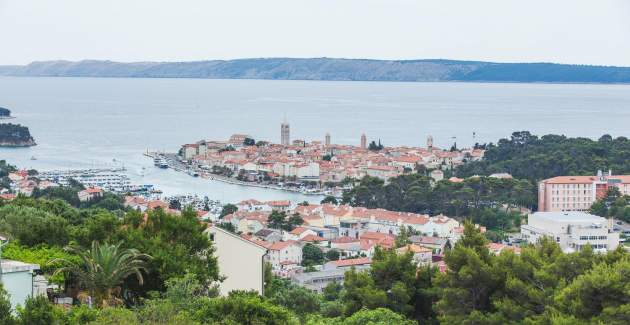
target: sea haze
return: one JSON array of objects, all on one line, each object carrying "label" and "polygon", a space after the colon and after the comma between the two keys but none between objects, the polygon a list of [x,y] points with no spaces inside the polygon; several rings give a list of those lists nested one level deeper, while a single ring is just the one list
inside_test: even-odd
[{"label": "sea haze", "polygon": [[[148,149],[176,152],[181,144],[203,139],[227,139],[232,133],[247,133],[257,139],[279,142],[280,124],[285,116],[291,124],[291,139],[322,140],[328,131],[334,143],[359,145],[360,134],[365,132],[369,140],[381,140],[384,145],[425,146],[426,135],[432,135],[439,147],[450,147],[456,140],[459,146],[469,146],[477,142],[494,142],[518,130],[529,130],[538,135],[550,133],[596,138],[606,133],[616,136],[630,136],[630,85],[480,83],[423,83],[177,79],[57,78],[1,77],[0,82],[0,106],[11,109],[15,118],[12,122],[28,126],[38,145],[32,148],[16,149],[0,148],[0,158],[22,167],[31,167],[43,170],[109,166],[115,161],[125,164],[136,183],[154,183],[168,193],[198,193],[226,201],[233,201],[253,197],[264,199],[288,198],[302,200],[303,196],[207,181],[153,168],[151,160],[141,154]],[[140,176],[142,167],[146,167],[144,177]]]}]

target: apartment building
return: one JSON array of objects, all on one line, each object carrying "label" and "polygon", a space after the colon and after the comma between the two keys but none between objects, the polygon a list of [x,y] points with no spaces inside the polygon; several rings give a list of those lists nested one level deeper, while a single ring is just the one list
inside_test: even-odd
[{"label": "apartment building", "polygon": [[610,171],[604,175],[600,170],[596,176],[560,176],[544,180],[539,183],[538,211],[542,212],[565,211],[588,211],[593,203],[598,199],[605,196],[609,188],[614,187],[618,188],[621,193],[625,195],[630,195],[630,175],[613,175]]}]

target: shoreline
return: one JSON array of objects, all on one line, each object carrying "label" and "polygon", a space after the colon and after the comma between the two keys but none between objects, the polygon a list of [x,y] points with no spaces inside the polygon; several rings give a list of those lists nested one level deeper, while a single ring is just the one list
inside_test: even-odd
[{"label": "shoreline", "polygon": [[[326,194],[322,192],[313,193],[305,192],[298,190],[271,185],[260,184],[252,182],[244,182],[233,178],[210,173],[209,172],[199,173],[199,177],[208,180],[213,181],[217,181],[229,184],[241,186],[262,188],[266,189],[296,193],[309,196],[326,196]],[[188,175],[194,177],[188,173],[188,171],[182,168],[179,168],[168,162],[168,168]],[[143,155],[152,159],[154,159],[163,155],[158,153],[150,152],[144,152]]]}]

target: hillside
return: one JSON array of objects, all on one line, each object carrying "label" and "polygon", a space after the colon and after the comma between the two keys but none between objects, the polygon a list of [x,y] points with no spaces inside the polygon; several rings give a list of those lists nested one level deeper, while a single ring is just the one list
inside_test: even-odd
[{"label": "hillside", "polygon": [[11,111],[8,109],[1,107],[0,108],[0,119],[6,118],[10,118],[11,116]]},{"label": "hillside", "polygon": [[21,125],[8,123],[3,123],[5,124],[0,124],[0,147],[27,147],[35,145],[35,141],[31,135],[28,128]]},{"label": "hillside", "polygon": [[298,80],[340,80],[363,81],[468,81],[493,82],[545,82],[588,83],[630,83],[630,67],[621,67],[569,65],[546,63],[499,63],[468,61],[436,60],[378,60],[321,58],[305,59],[279,58],[260,58],[258,59],[220,60],[189,62],[149,62],[123,63],[108,61],[52,61],[36,62],[23,66],[0,66],[0,76],[92,77],[171,78],[249,79]]}]

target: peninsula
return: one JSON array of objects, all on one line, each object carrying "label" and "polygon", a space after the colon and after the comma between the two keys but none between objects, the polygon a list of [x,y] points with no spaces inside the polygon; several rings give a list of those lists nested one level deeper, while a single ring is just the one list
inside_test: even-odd
[{"label": "peninsula", "polygon": [[0,147],[28,147],[36,145],[36,144],[27,127],[18,124],[4,123],[0,125]]},{"label": "peninsula", "polygon": [[6,108],[0,107],[0,119],[7,119],[14,118],[11,116],[11,112],[10,110]]},{"label": "peninsula", "polygon": [[107,77],[130,78],[196,78],[221,79],[317,80],[352,81],[390,81],[423,82],[455,81],[464,82],[540,82],[563,83],[630,83],[630,67],[575,65],[547,63],[505,63],[451,60],[385,60],[322,58],[252,58],[252,59],[195,61],[191,62],[140,62],[126,63],[107,61],[88,60],[75,62],[67,61],[47,61],[35,62],[25,65],[0,66],[0,76],[59,77]]}]

